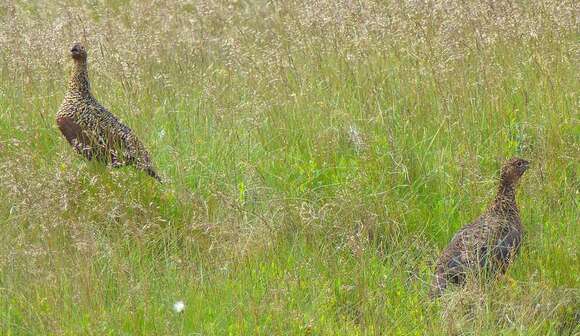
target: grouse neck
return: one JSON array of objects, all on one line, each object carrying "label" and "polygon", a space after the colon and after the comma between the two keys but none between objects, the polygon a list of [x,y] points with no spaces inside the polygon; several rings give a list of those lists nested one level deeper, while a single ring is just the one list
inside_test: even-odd
[{"label": "grouse neck", "polygon": [[515,185],[512,183],[508,183],[504,181],[501,181],[497,194],[495,199],[493,209],[504,212],[507,211],[518,211],[517,209],[515,195]]},{"label": "grouse neck", "polygon": [[69,93],[79,94],[85,96],[90,96],[90,85],[88,77],[88,68],[86,60],[74,60],[74,64],[69,82]]}]

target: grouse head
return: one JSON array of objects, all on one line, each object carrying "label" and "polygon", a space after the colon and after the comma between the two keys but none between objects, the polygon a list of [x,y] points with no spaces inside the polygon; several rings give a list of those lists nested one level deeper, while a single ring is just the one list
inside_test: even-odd
[{"label": "grouse head", "polygon": [[519,180],[526,170],[528,169],[530,162],[524,159],[518,158],[513,158],[508,161],[502,166],[500,179],[502,184],[507,185],[515,185]]},{"label": "grouse head", "polygon": [[81,43],[77,42],[75,43],[74,43],[70,50],[71,56],[74,60],[80,61],[84,61],[87,57],[87,53],[85,48]]}]

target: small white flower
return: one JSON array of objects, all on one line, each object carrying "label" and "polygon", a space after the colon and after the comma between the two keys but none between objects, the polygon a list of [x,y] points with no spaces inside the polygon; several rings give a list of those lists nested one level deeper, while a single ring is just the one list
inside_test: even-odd
[{"label": "small white flower", "polygon": [[173,304],[173,309],[176,313],[180,313],[185,309],[185,305],[183,301],[178,301]]}]

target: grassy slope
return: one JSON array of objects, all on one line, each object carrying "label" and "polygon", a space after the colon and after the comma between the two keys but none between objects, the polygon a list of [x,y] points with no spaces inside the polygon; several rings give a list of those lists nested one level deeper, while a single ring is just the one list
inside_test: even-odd
[{"label": "grassy slope", "polygon": [[[240,1],[220,4],[141,4],[124,1],[62,8],[52,4],[9,3],[0,5],[0,231],[0,333],[4,335],[72,334],[333,334],[474,334],[554,335],[578,333],[580,315],[578,241],[578,159],[579,155],[577,30],[574,1],[486,6],[475,1],[456,6],[437,1],[430,5],[362,2],[267,4]],[[487,286],[471,285],[431,304],[426,298],[434,259],[458,228],[479,214],[493,197],[500,160],[516,155],[531,159],[534,164],[523,180],[518,197],[527,234],[522,252],[506,277]],[[90,50],[90,70],[95,96],[135,130],[150,148],[160,172],[171,181],[162,186],[129,168],[110,170],[75,156],[60,135],[53,120],[63,96],[69,66],[65,51],[71,41],[84,38]],[[177,299],[186,302],[185,312],[176,315],[170,308]]]}]

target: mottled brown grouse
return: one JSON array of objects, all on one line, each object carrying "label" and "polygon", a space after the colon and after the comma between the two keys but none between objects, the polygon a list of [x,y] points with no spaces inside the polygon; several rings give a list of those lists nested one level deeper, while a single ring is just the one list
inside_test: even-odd
[{"label": "mottled brown grouse", "polygon": [[464,285],[467,274],[479,274],[483,271],[491,274],[504,273],[519,249],[521,243],[523,231],[515,198],[515,189],[520,178],[528,168],[530,162],[519,158],[513,158],[502,167],[501,171],[499,188],[495,200],[483,215],[470,224],[462,228],[454,237],[448,246],[441,255],[436,265],[435,276],[431,286],[430,297],[435,298],[442,294],[449,283]]},{"label": "mottled brown grouse", "polygon": [[129,127],[120,122],[116,117],[99,103],[92,95],[88,76],[87,59],[87,52],[81,43],[75,43],[69,51],[74,64],[63,103],[58,111],[56,120],[59,128],[67,140],[77,152],[89,160],[95,159],[101,162],[109,164],[114,167],[118,167],[131,164],[161,182],[161,179],[154,169],[146,149]]}]

